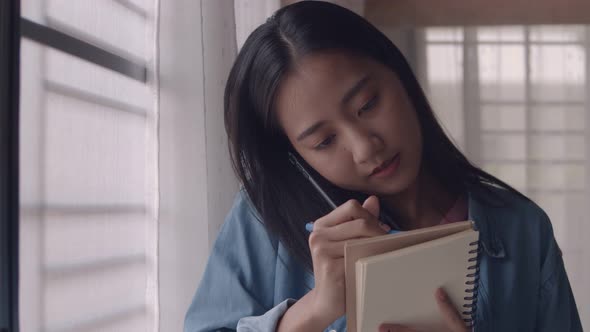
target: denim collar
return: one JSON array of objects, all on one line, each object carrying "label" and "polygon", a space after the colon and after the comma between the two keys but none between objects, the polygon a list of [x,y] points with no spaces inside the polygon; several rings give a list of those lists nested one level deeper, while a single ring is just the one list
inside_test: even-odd
[{"label": "denim collar", "polygon": [[[495,220],[498,214],[493,212],[504,207],[501,205],[495,206],[490,203],[495,200],[498,200],[499,196],[493,195],[490,193],[481,193],[475,196],[472,192],[468,192],[468,208],[469,220],[473,221],[480,234],[480,243],[488,256],[498,259],[504,259],[507,255],[506,250],[501,239],[498,235],[497,224]],[[482,198],[490,200],[490,202],[482,202]]]}]

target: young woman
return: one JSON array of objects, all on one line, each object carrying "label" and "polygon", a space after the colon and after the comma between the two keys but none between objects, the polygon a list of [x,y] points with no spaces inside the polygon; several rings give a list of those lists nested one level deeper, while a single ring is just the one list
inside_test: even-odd
[{"label": "young woman", "polygon": [[[234,166],[243,186],[221,230],[185,322],[185,332],[229,330],[248,331],[342,331],[346,330],[343,255],[346,240],[384,235],[392,226],[407,230],[468,219],[474,220],[480,233],[480,276],[476,310],[472,318],[475,331],[581,331],[580,322],[573,296],[549,219],[539,207],[505,183],[471,164],[444,133],[408,64],[400,52],[383,34],[361,17],[345,9],[325,2],[304,1],[283,8],[252,33],[241,50],[230,73],[225,92],[225,119]],[[433,295],[451,332],[468,330],[455,307],[446,298],[443,290]],[[289,153],[294,154],[339,206],[334,210],[289,160]],[[388,323],[381,326],[382,331],[413,331],[411,326],[401,326]],[[304,230],[308,221],[315,221],[311,235]]]}]

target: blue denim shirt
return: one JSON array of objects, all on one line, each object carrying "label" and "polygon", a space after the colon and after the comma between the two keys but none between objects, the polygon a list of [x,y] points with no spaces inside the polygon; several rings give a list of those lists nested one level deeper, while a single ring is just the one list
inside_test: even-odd
[{"label": "blue denim shirt", "polygon": [[[505,199],[503,204],[485,204],[468,193],[469,219],[474,221],[480,232],[480,242],[483,250],[480,255],[480,278],[475,326],[475,331],[582,331],[581,325],[573,294],[565,271],[561,252],[555,240],[550,222],[543,210],[533,203],[494,186],[493,191]],[[268,233],[254,211],[244,192],[240,192],[219,234],[211,254],[204,274],[185,319],[184,332],[219,331],[275,331],[278,322],[288,307],[314,287],[314,277],[292,258],[280,242]],[[345,317],[341,317],[325,330],[346,331]]]}]

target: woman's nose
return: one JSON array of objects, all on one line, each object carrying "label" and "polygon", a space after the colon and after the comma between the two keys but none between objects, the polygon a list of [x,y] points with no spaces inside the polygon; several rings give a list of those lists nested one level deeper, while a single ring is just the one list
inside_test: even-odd
[{"label": "woman's nose", "polygon": [[352,152],[355,163],[360,164],[368,162],[374,162],[374,159],[384,146],[384,142],[377,134],[362,128],[358,128],[351,131],[350,140],[351,152]]}]

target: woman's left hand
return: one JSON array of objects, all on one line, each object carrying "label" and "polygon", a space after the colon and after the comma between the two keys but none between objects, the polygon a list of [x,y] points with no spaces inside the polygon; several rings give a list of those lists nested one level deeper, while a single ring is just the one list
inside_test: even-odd
[{"label": "woman's left hand", "polygon": [[[457,332],[466,332],[470,331],[463,320],[463,318],[453,305],[445,292],[442,288],[438,288],[435,294],[435,297],[440,311],[444,318],[446,325],[450,331]],[[394,324],[385,323],[379,326],[379,332],[420,332],[417,330],[406,326]],[[426,331],[419,331],[422,332],[428,332]]]}]

